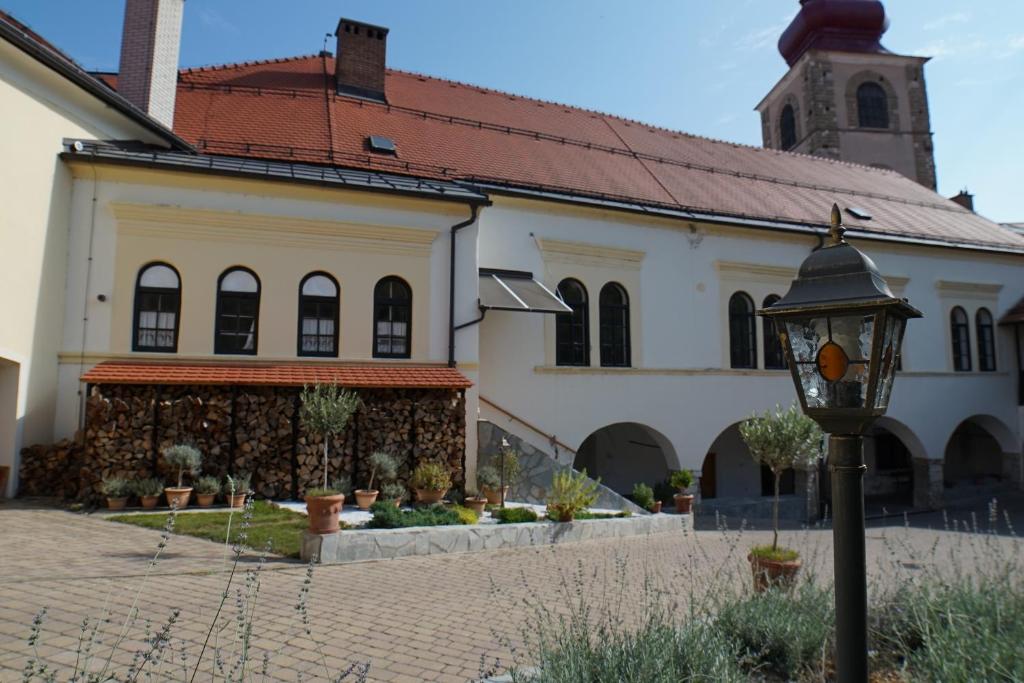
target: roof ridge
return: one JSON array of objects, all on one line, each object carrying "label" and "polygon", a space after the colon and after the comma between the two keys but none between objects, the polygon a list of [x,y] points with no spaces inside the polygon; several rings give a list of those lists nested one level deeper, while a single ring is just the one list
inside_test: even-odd
[{"label": "roof ridge", "polygon": [[179,74],[198,73],[213,72],[237,68],[267,64],[280,63],[285,63],[320,57],[320,54],[305,54],[286,57],[282,57],[252,60],[219,64],[212,64],[189,67],[184,67],[179,69]]}]

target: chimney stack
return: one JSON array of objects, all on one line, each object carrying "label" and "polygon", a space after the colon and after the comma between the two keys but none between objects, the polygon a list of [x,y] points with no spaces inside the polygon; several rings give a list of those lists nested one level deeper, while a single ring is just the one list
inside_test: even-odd
[{"label": "chimney stack", "polygon": [[337,25],[336,77],[338,93],[382,101],[386,101],[385,92],[386,48],[388,29],[348,19],[342,18]]},{"label": "chimney stack", "polygon": [[172,128],[178,75],[181,30],[185,0],[126,0],[117,92],[168,128]]},{"label": "chimney stack", "polygon": [[963,207],[973,212],[974,208],[973,201],[974,195],[969,193],[965,188],[959,192],[956,196],[949,198],[954,202]]}]

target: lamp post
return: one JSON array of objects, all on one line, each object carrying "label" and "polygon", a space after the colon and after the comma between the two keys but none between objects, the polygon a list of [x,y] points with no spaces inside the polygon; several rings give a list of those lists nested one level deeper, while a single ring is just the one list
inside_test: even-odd
[{"label": "lamp post", "polygon": [[861,435],[887,410],[906,321],[921,316],[921,312],[893,295],[872,260],[845,241],[839,207],[833,204],[831,215],[831,242],[805,259],[787,295],[758,314],[775,322],[803,411],[829,433],[829,458],[833,504],[833,531],[836,617],[836,670],[839,683],[867,682],[867,615],[863,485],[864,464]]}]

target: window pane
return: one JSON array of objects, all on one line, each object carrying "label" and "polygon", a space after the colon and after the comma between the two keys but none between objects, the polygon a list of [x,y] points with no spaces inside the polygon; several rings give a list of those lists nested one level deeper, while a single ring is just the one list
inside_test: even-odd
[{"label": "window pane", "polygon": [[258,293],[258,284],[256,279],[252,274],[247,271],[241,270],[232,270],[221,279],[221,291],[229,292],[254,293]]},{"label": "window pane", "polygon": [[305,295],[333,298],[337,297],[337,289],[334,283],[328,277],[321,275],[315,275],[305,280],[302,287],[302,294]]},{"label": "window pane", "polygon": [[148,267],[141,275],[139,281],[139,286],[144,287],[174,289],[179,289],[179,279],[176,273],[168,266],[157,264]]}]

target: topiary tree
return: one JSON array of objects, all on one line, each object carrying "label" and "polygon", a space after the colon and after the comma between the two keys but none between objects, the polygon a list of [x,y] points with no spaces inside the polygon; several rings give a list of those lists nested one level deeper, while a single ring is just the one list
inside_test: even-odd
[{"label": "topiary tree", "polygon": [[317,384],[311,387],[306,385],[302,390],[300,416],[308,431],[323,438],[324,489],[328,489],[329,463],[328,464],[329,444],[332,437],[342,432],[359,406],[359,398],[354,392],[343,389],[335,385]]},{"label": "topiary tree", "polygon": [[739,424],[739,431],[754,460],[770,469],[774,479],[773,524],[773,540],[772,549],[777,551],[780,479],[786,469],[809,469],[820,457],[823,434],[815,421],[803,414],[794,404],[784,411],[778,404],[774,410],[767,411],[761,415],[755,415]]},{"label": "topiary tree", "polygon": [[200,452],[196,447],[186,444],[176,444],[163,449],[162,453],[166,463],[172,468],[177,470],[177,488],[183,488],[183,476],[186,471],[193,475],[199,471],[202,463],[202,456]]}]

